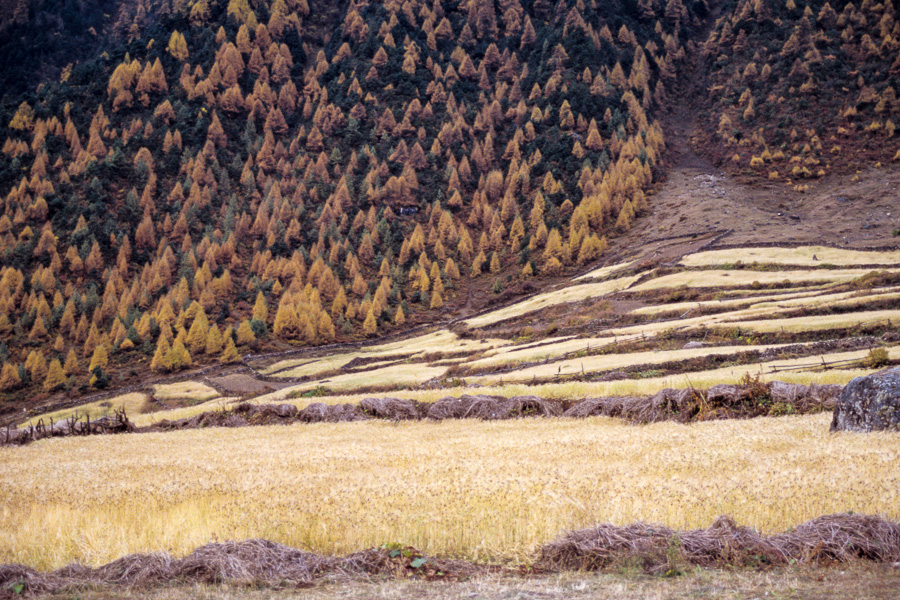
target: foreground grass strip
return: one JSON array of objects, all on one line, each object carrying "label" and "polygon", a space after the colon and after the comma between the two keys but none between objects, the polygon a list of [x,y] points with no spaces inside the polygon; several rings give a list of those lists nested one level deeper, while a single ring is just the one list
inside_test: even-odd
[{"label": "foreground grass strip", "polygon": [[538,598],[545,600],[694,600],[734,600],[738,598],[759,598],[763,589],[767,598],[801,598],[805,600],[834,600],[838,598],[864,598],[868,600],[896,600],[896,590],[900,588],[900,570],[888,564],[859,561],[834,567],[810,565],[765,569],[693,569],[678,577],[648,577],[632,569],[615,572],[595,572],[567,571],[526,577],[504,571],[476,575],[471,578],[427,581],[416,578],[401,579],[389,577],[337,578],[302,590],[286,587],[275,588],[214,584],[179,584],[173,581],[156,588],[91,586],[77,590],[77,594],[48,596],[54,600],[167,600],[342,600],[446,600],[450,598],[478,598],[484,600],[508,600],[512,598]]},{"label": "foreground grass strip", "polygon": [[688,426],[665,422],[636,428],[610,418],[518,420],[514,421],[370,422],[201,430],[46,440],[24,447],[0,448],[0,480],[16,483],[0,487],[0,563],[23,563],[45,571],[76,560],[95,566],[135,552],[165,551],[179,557],[212,540],[262,538],[332,556],[396,541],[429,554],[478,560],[528,561],[534,550],[563,531],[603,523],[657,522],[676,530],[706,526],[722,513],[763,532],[782,531],[820,515],[851,511],[900,519],[900,450],[895,433],[829,434],[830,414],[696,423]]},{"label": "foreground grass strip", "polygon": [[[606,524],[568,533],[541,548],[536,565],[538,569],[553,571],[584,571],[626,566],[654,574],[675,575],[687,567],[754,567],[828,561],[850,563],[862,559],[883,563],[900,560],[900,524],[877,516],[841,514],[818,517],[784,533],[765,536],[752,529],[739,526],[729,517],[719,517],[710,528],[679,532],[662,526],[637,523],[622,527]],[[148,588],[178,581],[181,585],[227,583],[241,585],[311,587],[319,580],[377,575],[401,579],[448,580],[513,570],[424,555],[414,548],[388,544],[340,557],[323,556],[260,539],[244,541],[207,544],[179,560],[164,552],[128,555],[97,568],[72,565],[45,574],[23,565],[0,565],[0,594],[46,594],[91,586]]]}]

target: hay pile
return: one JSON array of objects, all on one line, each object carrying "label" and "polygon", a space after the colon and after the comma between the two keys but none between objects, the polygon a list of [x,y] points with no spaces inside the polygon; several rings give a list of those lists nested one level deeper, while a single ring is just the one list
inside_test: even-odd
[{"label": "hay pile", "polygon": [[364,413],[373,417],[383,419],[395,421],[406,420],[417,420],[422,419],[426,411],[417,401],[389,398],[366,398],[361,401],[360,407]]},{"label": "hay pile", "polygon": [[[860,559],[881,562],[900,562],[900,524],[877,516],[838,514],[815,518],[787,532],[767,536],[737,524],[728,517],[719,517],[709,528],[685,531],[640,522],[625,526],[601,525],[567,533],[541,548],[534,567],[540,570],[596,570],[625,566],[639,568],[650,574],[675,574],[691,566],[715,567],[736,566],[759,568],[796,562],[847,562]],[[182,559],[175,559],[166,553],[133,554],[94,569],[76,563],[46,574],[18,564],[0,565],[0,598],[43,595],[99,586],[149,587],[173,583],[228,583],[233,585],[310,587],[322,579],[337,580],[367,575],[426,579],[457,579],[499,569],[489,565],[423,555],[414,548],[388,545],[337,557],[322,556],[259,538],[236,542],[212,543],[201,547]]]},{"label": "hay pile", "polygon": [[840,396],[844,386],[832,384],[821,385],[817,384],[805,385],[773,381],[768,386],[768,392],[773,402],[787,404],[802,412],[807,412],[814,409],[831,411],[835,407],[837,400]]},{"label": "hay pile", "polygon": [[394,550],[387,548],[374,548],[340,557],[331,557],[303,551],[263,539],[252,539],[239,542],[212,543],[198,548],[182,559],[174,559],[166,553],[133,554],[94,569],[76,563],[48,573],[42,573],[22,565],[0,565],[0,598],[42,595],[99,586],[117,586],[144,588],[171,583],[228,583],[233,585],[278,587],[287,586],[301,588],[313,586],[317,580],[324,578],[339,579],[363,575],[381,575],[402,578],[442,579],[466,577],[488,568],[468,562],[423,555],[413,548]]},{"label": "hay pile", "polygon": [[327,422],[330,423],[359,421],[370,419],[358,405],[344,403],[344,404],[327,405],[322,403],[311,403],[306,408],[299,412],[298,420],[302,422],[309,423]]},{"label": "hay pile", "polygon": [[674,421],[684,423],[703,420],[751,418],[761,416],[775,416],[783,414],[805,414],[833,409],[843,387],[839,385],[802,385],[779,382],[764,383],[752,379],[738,385],[717,385],[705,390],[666,388],[649,397],[609,397],[591,398],[578,402],[565,411],[563,416],[577,418],[600,416],[620,418],[636,424],[645,424],[663,421]]},{"label": "hay pile", "polygon": [[540,549],[537,566],[551,570],[595,570],[624,565],[637,567],[650,574],[674,573],[686,566],[753,566],[784,565],[793,562],[849,561],[856,559],[879,561],[900,561],[900,524],[877,516],[837,514],[813,519],[788,532],[766,536],[750,528],[738,526],[728,517],[719,517],[709,528],[685,531],[676,531],[663,526],[642,523],[620,526],[606,524],[567,533]]},{"label": "hay pile", "polygon": [[182,560],[173,561],[171,572],[174,578],[195,582],[209,583],[228,582],[246,585],[268,585],[287,584],[300,587],[312,585],[314,579],[332,566],[335,559],[303,551],[262,539],[253,539],[240,542],[213,543],[200,547]]},{"label": "hay pile", "polygon": [[561,402],[529,395],[506,398],[501,396],[481,395],[464,395],[459,398],[446,397],[430,405],[427,410],[426,416],[430,419],[437,420],[471,418],[483,420],[500,420],[515,419],[534,416],[549,417],[560,416],[563,412]]},{"label": "hay pile", "polygon": [[[558,417],[584,418],[595,416],[620,418],[637,425],[665,421],[689,422],[693,421],[811,413],[833,409],[843,387],[838,385],[801,385],[776,382],[766,383],[749,378],[741,385],[716,385],[707,390],[683,389],[664,389],[652,396],[636,397],[605,397],[580,400],[552,400],[531,395],[510,397],[487,395],[463,395],[459,398],[445,397],[431,404],[396,398],[366,398],[358,404],[334,404],[312,403],[301,411],[291,404],[257,405],[243,402],[225,410],[205,412],[189,418],[172,421],[163,420],[141,431],[163,431],[181,429],[326,422],[331,423],[381,419],[395,421],[429,419],[434,420],[457,419],[503,420],[530,417]],[[42,437],[127,432],[136,430],[122,410],[114,419],[102,419],[80,426],[67,422],[46,428],[38,426],[25,430],[0,430],[0,445],[24,444]]]},{"label": "hay pile", "polygon": [[579,402],[564,412],[563,416],[575,418],[585,418],[593,416],[603,416],[621,418],[633,423],[647,423],[662,420],[650,397],[601,397],[599,398],[590,398]]}]

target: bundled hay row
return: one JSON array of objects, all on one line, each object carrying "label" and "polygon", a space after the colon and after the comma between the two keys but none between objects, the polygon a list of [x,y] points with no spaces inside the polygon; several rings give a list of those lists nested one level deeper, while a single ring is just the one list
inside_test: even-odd
[{"label": "bundled hay row", "polygon": [[464,395],[458,398],[448,397],[431,404],[427,412],[427,417],[435,420],[473,418],[484,420],[496,420],[513,419],[533,416],[550,417],[562,415],[562,404],[558,401],[547,400],[536,396],[519,396],[508,398],[498,396],[480,395]]},{"label": "bundled hay row", "polygon": [[[541,548],[534,567],[540,570],[598,570],[627,564],[653,574],[671,574],[686,566],[722,567],[727,566],[762,567],[800,562],[847,562],[859,559],[883,562],[900,561],[900,524],[877,516],[838,514],[815,518],[786,533],[765,536],[752,529],[736,525],[730,517],[719,517],[709,528],[679,532],[659,525],[636,523],[626,526],[601,525],[568,533]],[[162,552],[129,555],[95,569],[76,563],[45,574],[18,564],[0,565],[0,598],[24,595],[41,595],[93,586],[148,587],[171,583],[225,583],[248,585],[309,587],[322,578],[344,578],[363,575],[377,575],[401,578],[443,579],[466,577],[498,568],[466,561],[425,556],[413,548],[390,544],[338,557],[321,556],[262,539],[206,544],[180,560]]]},{"label": "bundled hay row", "polygon": [[578,418],[593,416],[604,416],[620,418],[639,425],[662,421],[673,421],[685,423],[704,420],[749,418],[761,416],[776,416],[786,414],[805,414],[833,409],[843,387],[838,385],[803,385],[775,382],[767,384],[749,380],[741,385],[716,385],[705,391],[690,389],[664,389],[651,397],[606,397],[586,399],[570,407],[563,416]]},{"label": "bundled hay row", "polygon": [[755,566],[782,565],[797,562],[849,561],[859,559],[886,562],[900,561],[900,524],[877,516],[838,514],[813,519],[787,532],[766,536],[750,528],[736,525],[730,517],[719,517],[709,528],[677,532],[664,526],[639,523],[623,526],[604,524],[567,533],[540,549],[537,565],[550,570],[597,570],[627,564],[653,574],[671,573],[686,565],[709,567],[724,566]]},{"label": "bundled hay row", "polygon": [[201,547],[182,559],[175,559],[165,552],[129,555],[95,569],[76,563],[48,573],[42,573],[20,564],[0,565],[0,598],[22,595],[41,595],[90,586],[121,586],[145,588],[173,582],[211,584],[224,582],[240,585],[311,587],[317,579],[328,576],[339,578],[357,575],[385,575],[399,577],[418,576],[427,580],[438,575],[443,578],[468,576],[486,568],[464,561],[424,556],[412,548],[374,548],[340,557],[330,557],[303,551],[263,539],[252,539],[239,542],[212,543]]},{"label": "bundled hay row", "polygon": [[[833,409],[843,387],[838,385],[799,385],[780,382],[764,383],[749,379],[740,385],[717,385],[707,390],[683,389],[664,389],[652,396],[638,397],[604,397],[573,401],[552,400],[530,395],[510,397],[483,395],[466,395],[444,398],[433,403],[393,398],[365,398],[358,404],[334,404],[312,403],[302,410],[290,404],[255,405],[244,402],[226,410],[206,412],[190,418],[173,421],[164,420],[144,430],[155,431],[212,427],[236,427],[301,423],[334,423],[378,419],[395,421],[460,419],[501,420],[535,417],[556,417],[585,418],[593,416],[608,416],[639,424],[667,421],[688,422],[705,420],[803,414]],[[136,431],[122,410],[112,419],[107,418],[75,425],[62,423],[48,429],[10,430],[0,433],[0,444],[23,444],[43,437]]]},{"label": "bundled hay row", "polygon": [[685,422],[700,420],[740,418],[791,413],[802,414],[832,409],[843,387],[836,385],[802,385],[774,382],[767,384],[750,380],[740,385],[717,385],[708,390],[680,389],[665,389],[650,397],[604,397],[574,401],[552,400],[530,395],[509,397],[486,395],[463,395],[459,397],[446,397],[433,403],[393,398],[365,398],[358,404],[344,404],[330,405],[314,403],[299,411],[291,405],[263,405],[239,404],[231,411],[204,414],[178,422],[162,422],[155,427],[164,429],[215,426],[240,426],[244,425],[359,421],[368,419],[401,420],[435,420],[456,419],[503,420],[530,417],[557,417],[586,418],[592,416],[614,417],[641,424],[670,420]]}]

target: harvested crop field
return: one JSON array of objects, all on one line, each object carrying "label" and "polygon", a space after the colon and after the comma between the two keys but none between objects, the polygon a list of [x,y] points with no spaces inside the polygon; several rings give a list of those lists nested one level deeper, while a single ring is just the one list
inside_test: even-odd
[{"label": "harvested crop field", "polygon": [[537,295],[524,301],[499,310],[490,312],[484,315],[467,320],[466,324],[471,327],[481,327],[522,315],[551,306],[593,298],[627,288],[637,280],[639,276],[630,276],[599,283],[589,283],[569,286],[562,289]]},{"label": "harvested crop field", "polygon": [[819,515],[849,511],[900,518],[900,450],[893,434],[828,434],[829,414],[700,423],[688,426],[665,423],[636,427],[608,418],[511,421],[374,422],[180,431],[139,435],[53,439],[18,448],[0,448],[0,477],[18,485],[0,490],[0,533],[7,542],[0,554],[0,563],[17,562],[47,570],[77,560],[95,566],[131,553],[162,550],[181,556],[211,540],[261,538],[327,554],[341,554],[394,541],[414,546],[430,554],[479,560],[528,561],[537,547],[566,530],[607,522],[620,525],[651,520],[679,530],[706,526],[722,513],[764,532],[782,531]]},{"label": "harvested crop field", "polygon": [[850,267],[860,265],[895,265],[900,262],[900,251],[866,251],[820,246],[802,246],[790,248],[775,247],[722,249],[699,252],[684,257],[681,262],[687,266],[733,265],[738,262],[749,264],[753,263],[819,267],[823,265],[830,265]]},{"label": "harvested crop field", "polygon": [[839,270],[790,270],[776,271],[712,270],[688,271],[662,276],[634,286],[630,289],[637,292],[667,288],[686,287],[723,288],[749,286],[754,284],[765,285],[787,283],[792,286],[800,284],[823,284],[847,282],[863,276],[871,271],[863,269],[841,269]]}]

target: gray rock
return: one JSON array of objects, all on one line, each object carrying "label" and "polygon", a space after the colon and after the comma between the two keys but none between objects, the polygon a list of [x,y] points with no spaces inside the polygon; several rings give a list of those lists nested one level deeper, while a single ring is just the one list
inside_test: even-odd
[{"label": "gray rock", "polygon": [[870,375],[853,379],[844,389],[836,405],[830,431],[848,431],[867,432],[883,430],[900,431],[900,366],[876,372]]}]

